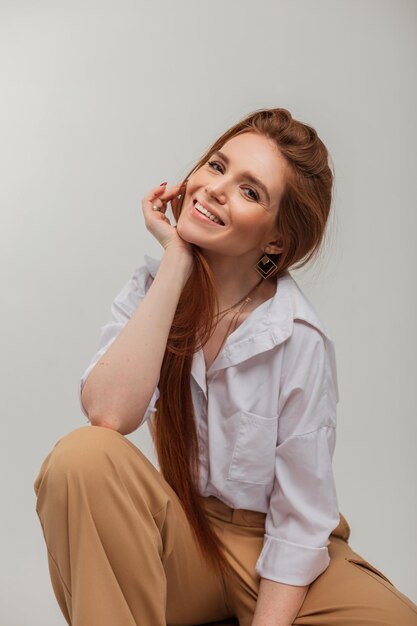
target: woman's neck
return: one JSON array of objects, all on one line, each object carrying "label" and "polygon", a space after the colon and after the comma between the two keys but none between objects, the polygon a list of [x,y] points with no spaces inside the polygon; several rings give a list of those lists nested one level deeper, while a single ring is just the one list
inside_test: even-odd
[{"label": "woman's neck", "polygon": [[[259,275],[254,279],[253,284],[245,283],[239,290],[235,284],[230,293],[223,285],[221,290],[218,291],[218,299],[219,311],[223,311],[236,304],[249,293],[250,289],[254,289],[253,293],[250,294],[251,301],[246,304],[242,313],[244,315],[251,311],[265,301],[274,296],[276,289],[276,281],[273,279],[265,279],[256,287],[260,280]],[[231,312],[233,314],[233,308]]]},{"label": "woman's neck", "polygon": [[259,257],[260,251],[253,250],[241,256],[233,257],[222,255],[210,250],[201,249],[212,273],[217,293],[219,312],[236,306],[248,296],[252,300],[244,305],[244,311],[252,310],[261,303],[274,295],[276,290],[276,278],[270,278],[262,279],[254,267]]}]

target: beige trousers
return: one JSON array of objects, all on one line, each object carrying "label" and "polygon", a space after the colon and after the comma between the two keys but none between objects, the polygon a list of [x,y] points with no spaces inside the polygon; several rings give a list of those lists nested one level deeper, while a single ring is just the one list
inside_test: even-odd
[{"label": "beige trousers", "polygon": [[[234,574],[228,580],[216,576],[203,560],[178,497],[159,471],[131,441],[117,431],[90,425],[77,428],[58,440],[43,462],[34,485],[37,498],[36,509],[46,542],[49,570],[54,593],[67,623],[73,626],[187,626],[216,622],[250,626],[255,608],[260,580],[254,568],[263,543],[265,513],[240,509],[232,509],[214,497],[205,499],[205,505],[215,530],[225,543]],[[327,569],[311,584],[294,624],[309,626],[417,626],[417,606],[372,565],[351,549],[348,543],[350,528],[341,514],[340,523],[330,537],[329,550],[331,560]]]}]

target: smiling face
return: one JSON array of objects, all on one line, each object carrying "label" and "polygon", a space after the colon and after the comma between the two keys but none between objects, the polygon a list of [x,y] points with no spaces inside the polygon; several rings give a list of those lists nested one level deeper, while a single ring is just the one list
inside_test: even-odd
[{"label": "smiling face", "polygon": [[[232,138],[224,144],[219,152],[211,154],[206,162],[189,177],[181,213],[177,222],[177,232],[183,239],[200,247],[208,259],[222,256],[239,257],[239,261],[247,260],[247,265],[257,262],[263,251],[269,246],[266,251],[275,254],[280,252],[275,223],[281,197],[285,187],[285,177],[287,170],[287,163],[272,140],[254,132],[246,132]],[[196,201],[222,220],[223,225],[218,224],[203,216],[195,207]]]}]

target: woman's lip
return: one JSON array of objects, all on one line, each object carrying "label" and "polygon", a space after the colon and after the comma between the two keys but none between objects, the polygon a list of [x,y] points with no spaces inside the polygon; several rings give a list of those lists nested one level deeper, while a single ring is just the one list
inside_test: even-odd
[{"label": "woman's lip", "polygon": [[219,224],[204,215],[198,211],[195,207],[195,203],[193,202],[191,206],[190,212],[192,216],[207,224],[209,223],[214,226],[224,226],[221,224]]}]

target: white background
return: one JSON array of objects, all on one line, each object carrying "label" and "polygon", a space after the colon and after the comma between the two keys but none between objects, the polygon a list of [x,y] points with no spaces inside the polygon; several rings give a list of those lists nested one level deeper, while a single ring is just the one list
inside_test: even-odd
[{"label": "white background", "polygon": [[[54,626],[65,623],[51,590],[44,539],[35,510],[33,484],[43,459],[61,436],[87,422],[78,405],[78,381],[97,348],[99,329],[108,319],[111,302],[147,253],[160,258],[163,249],[144,226],[140,200],[148,190],[163,181],[177,183],[218,135],[253,109],[278,106],[288,108],[295,117],[314,126],[330,151],[336,174],[333,212],[325,250],[315,267],[294,274],[335,340],[339,386],[338,435],[334,463],[340,509],[351,526],[351,546],[387,575],[399,589],[417,603],[416,374],[416,202],[416,1],[335,0],[250,2],[246,0],[154,2],[126,1],[38,2],[0,1],[0,76],[1,322],[2,386],[0,622],[12,626]],[[147,427],[128,436],[153,459]]]}]

